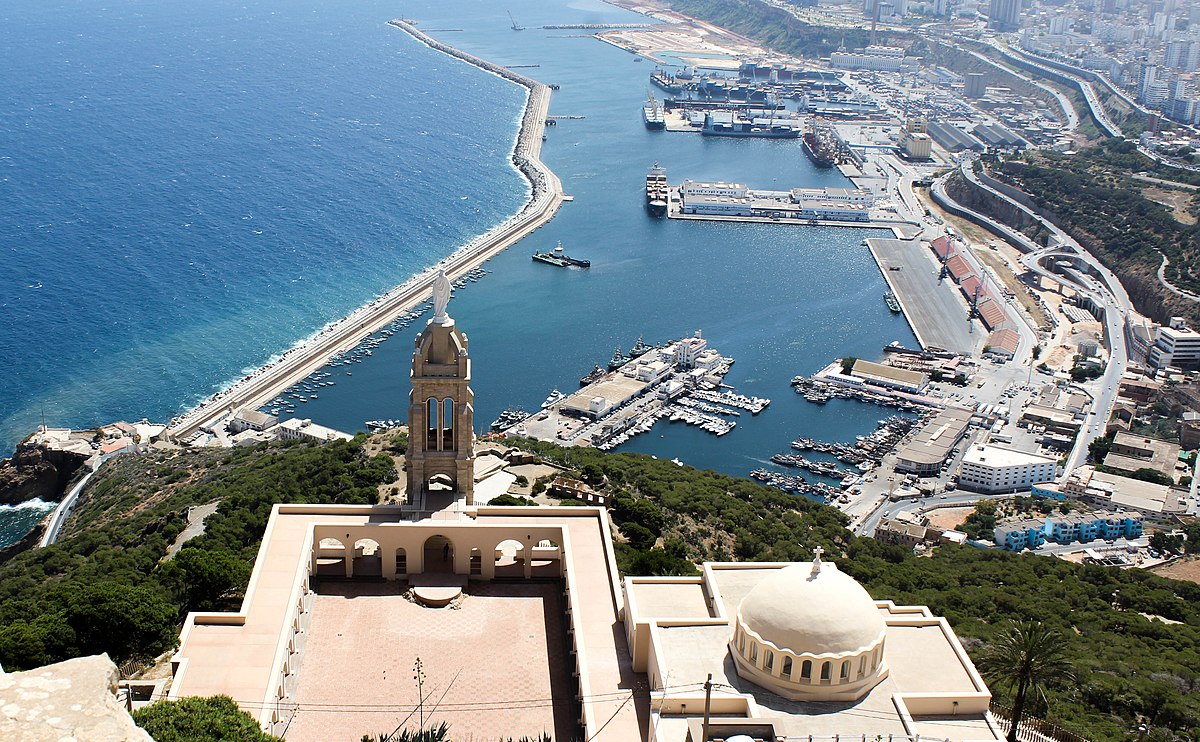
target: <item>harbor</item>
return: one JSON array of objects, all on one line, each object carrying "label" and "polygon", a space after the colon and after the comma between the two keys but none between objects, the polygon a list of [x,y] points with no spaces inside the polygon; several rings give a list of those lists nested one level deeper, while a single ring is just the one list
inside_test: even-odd
[{"label": "harbor", "polygon": [[[606,45],[523,32],[522,47],[506,54],[495,49],[510,36],[465,23],[454,44],[501,60],[540,64],[538,74],[561,85],[552,109],[536,113],[540,134],[530,140],[585,209],[562,209],[522,250],[499,252],[485,266],[493,274],[456,292],[457,317],[472,339],[472,355],[491,371],[475,380],[477,426],[485,427],[506,408],[522,406],[537,417],[552,385],[569,394],[581,375],[609,376],[606,353],[597,370],[597,349],[628,343],[643,328],[649,337],[669,337],[681,328],[704,326],[720,339],[721,355],[738,359],[721,381],[749,397],[775,400],[763,415],[691,394],[664,413],[660,405],[627,422],[624,408],[605,421],[630,425],[595,441],[622,451],[642,451],[745,476],[765,446],[785,445],[800,431],[819,428],[849,439],[873,426],[878,409],[840,398],[819,407],[794,394],[778,368],[807,368],[814,349],[834,340],[844,352],[865,354],[895,339],[912,344],[908,328],[878,300],[885,288],[866,251],[855,248],[871,231],[807,225],[800,231],[750,223],[701,224],[684,220],[647,220],[643,193],[628,199],[629,168],[601,167],[604,137],[615,134],[630,153],[639,185],[653,161],[678,162],[698,179],[719,180],[734,175],[765,184],[780,179],[802,188],[845,188],[848,181],[836,170],[815,170],[798,145],[751,138],[664,137],[608,103],[625,94],[632,104],[645,97],[644,74],[632,65],[597,90],[593,64],[577,70],[563,62],[577,55],[606,67],[629,58]],[[346,432],[401,419],[408,403],[398,370],[408,367],[411,334],[424,320],[419,316],[405,324],[384,323],[328,365],[312,369],[332,376],[302,375],[288,395],[266,397],[264,402],[291,402],[279,413],[307,417]],[[862,328],[828,338],[804,322],[746,324],[741,317],[804,318],[819,302],[823,326]],[[567,255],[591,261],[591,270],[554,270],[530,257],[535,252],[550,252],[560,240]],[[727,249],[731,243],[759,245],[752,255]],[[797,275],[777,268],[800,262],[809,267]],[[546,129],[559,113],[579,117]],[[729,414],[714,413],[693,403],[726,407]],[[436,16],[421,23],[434,29],[446,24]],[[428,291],[406,312],[419,311]],[[513,10],[523,20],[537,14]]]}]

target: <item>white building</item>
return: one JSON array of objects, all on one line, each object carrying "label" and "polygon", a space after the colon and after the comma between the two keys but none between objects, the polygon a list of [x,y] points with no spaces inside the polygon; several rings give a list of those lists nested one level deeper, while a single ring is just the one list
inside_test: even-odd
[{"label": "white building", "polygon": [[1183,318],[1173,317],[1169,325],[1158,328],[1154,345],[1149,350],[1147,360],[1150,365],[1156,368],[1165,368],[1171,366],[1182,368],[1194,367],[1200,363],[1200,334],[1188,328]]},{"label": "white building", "polygon": [[989,444],[973,446],[964,456],[958,479],[958,486],[963,489],[988,493],[1013,492],[1027,490],[1035,483],[1051,481],[1057,477],[1057,459]]},{"label": "white building", "polygon": [[731,198],[745,198],[749,195],[747,186],[739,183],[711,182],[700,182],[689,180],[685,180],[680,188],[681,195],[685,198],[692,196],[715,196]]},{"label": "white building", "polygon": [[313,423],[310,419],[290,418],[271,429],[275,436],[275,440],[296,440],[309,439],[317,441],[352,440],[352,435]]}]

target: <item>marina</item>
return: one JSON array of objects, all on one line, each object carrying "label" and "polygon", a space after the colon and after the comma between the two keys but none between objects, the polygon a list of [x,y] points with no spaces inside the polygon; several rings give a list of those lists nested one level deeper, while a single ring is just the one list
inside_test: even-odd
[{"label": "marina", "polygon": [[587,445],[608,451],[649,430],[660,420],[684,423],[721,438],[733,431],[743,410],[757,416],[771,403],[768,399],[737,394],[722,383],[734,360],[718,354],[698,332],[692,336],[658,346],[647,345],[640,336],[628,356],[618,346],[606,372],[598,365],[581,390],[567,396],[555,389],[542,405],[542,412],[530,415],[522,410],[508,410],[492,424],[493,430],[569,445]]}]

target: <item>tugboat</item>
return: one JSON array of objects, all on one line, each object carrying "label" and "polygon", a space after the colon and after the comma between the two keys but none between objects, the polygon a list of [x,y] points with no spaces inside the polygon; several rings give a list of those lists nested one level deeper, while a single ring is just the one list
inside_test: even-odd
[{"label": "tugboat", "polygon": [[635,344],[631,349],[629,353],[629,358],[632,359],[640,356],[654,349],[654,346],[649,345],[644,342],[643,334],[639,336]]},{"label": "tugboat", "polygon": [[604,377],[607,372],[604,368],[597,364],[592,371],[580,378],[580,386],[584,387],[597,381]]},{"label": "tugboat", "polygon": [[559,267],[570,267],[589,268],[591,264],[589,260],[579,259],[573,258],[565,254],[561,242],[558,242],[553,250],[547,253],[534,253],[532,260],[545,263]]},{"label": "tugboat", "polygon": [[665,116],[664,111],[659,101],[652,93],[648,92],[646,101],[643,106],[643,115],[645,127],[650,130],[661,130],[665,129]]},{"label": "tugboat", "polygon": [[902,308],[898,300],[892,291],[889,290],[885,292],[884,297],[886,303],[890,311],[898,314],[902,312]]},{"label": "tugboat", "polygon": [[646,183],[646,206],[652,216],[661,217],[666,214],[668,205],[668,190],[665,170],[656,161],[648,172]]},{"label": "tugboat", "polygon": [[619,346],[615,348],[614,353],[608,364],[608,370],[613,371],[622,366],[631,359],[625,355]]}]

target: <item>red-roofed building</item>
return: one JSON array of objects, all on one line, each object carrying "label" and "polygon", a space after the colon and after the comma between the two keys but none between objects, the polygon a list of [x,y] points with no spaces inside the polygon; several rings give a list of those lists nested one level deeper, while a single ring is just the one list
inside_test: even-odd
[{"label": "red-roofed building", "polygon": [[943,260],[947,259],[950,254],[954,251],[954,246],[951,240],[944,235],[932,241],[931,248],[939,258]]},{"label": "red-roofed building", "polygon": [[1006,315],[1000,303],[994,300],[990,296],[985,299],[981,299],[977,307],[980,318],[984,325],[990,330],[997,329],[1006,319]]},{"label": "red-roofed building", "polygon": [[978,277],[973,274],[964,278],[960,283],[961,289],[968,302],[975,301],[977,291],[981,300],[987,296],[982,290],[982,284]]},{"label": "red-roofed building", "polygon": [[947,269],[956,282],[961,283],[964,278],[973,274],[971,267],[961,255],[955,255],[946,262]]},{"label": "red-roofed building", "polygon": [[991,353],[1005,356],[1010,359],[1014,357],[1019,344],[1019,335],[1015,330],[1008,328],[1001,328],[992,332],[988,337],[987,345]]}]

